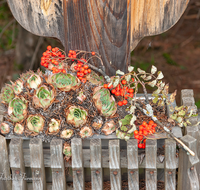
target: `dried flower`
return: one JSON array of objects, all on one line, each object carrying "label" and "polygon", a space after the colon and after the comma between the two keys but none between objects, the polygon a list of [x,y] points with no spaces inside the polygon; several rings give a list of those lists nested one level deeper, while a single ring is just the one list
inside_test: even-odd
[{"label": "dried flower", "polygon": [[87,111],[83,108],[82,107],[70,106],[66,111],[66,119],[68,123],[74,125],[76,127],[80,127],[80,126],[85,124],[87,120],[87,115],[88,115]]},{"label": "dried flower", "polygon": [[11,85],[6,84],[5,87],[2,88],[1,92],[0,97],[3,103],[8,103],[13,99],[15,95],[14,94],[13,87],[12,89]]},{"label": "dried flower", "polygon": [[19,122],[25,119],[25,118],[27,114],[27,101],[22,97],[18,97],[14,98],[9,104],[8,109],[8,114],[10,118],[11,121],[15,122]]},{"label": "dried flower", "polygon": [[29,115],[29,117],[27,119],[27,126],[30,131],[38,133],[41,131],[43,131],[44,123],[45,123],[43,117],[41,115],[37,114],[38,115]]},{"label": "dried flower", "polygon": [[63,130],[61,134],[61,138],[67,139],[71,138],[74,133],[75,132],[71,129],[65,129],[67,130]]},{"label": "dried flower", "polygon": [[24,130],[24,128],[20,123],[16,123],[14,130],[14,132],[17,134],[21,134],[19,135],[23,134]]},{"label": "dried flower", "polygon": [[0,126],[1,129],[1,133],[4,134],[8,134],[10,131],[10,126],[6,123],[2,122]]},{"label": "dried flower", "polygon": [[34,74],[31,75],[27,80],[27,86],[32,89],[37,89],[38,87],[42,82],[41,77],[38,75],[34,73]]},{"label": "dried flower", "polygon": [[40,86],[37,90],[36,89],[33,97],[33,103],[38,107],[45,109],[49,107],[53,102],[55,98],[55,88],[54,90],[53,86],[48,87],[45,85]]},{"label": "dried flower", "polygon": [[80,135],[82,139],[83,138],[91,137],[93,134],[92,128],[90,127],[84,126],[86,127],[82,127],[80,131]]},{"label": "dried flower", "polygon": [[96,107],[103,116],[108,117],[112,116],[116,113],[117,109],[117,105],[113,96],[110,96],[110,92],[109,90],[104,88],[101,85],[100,87],[96,87],[94,90],[94,92],[93,99]]},{"label": "dried flower", "polygon": [[59,120],[52,118],[48,126],[49,126],[49,132],[52,133],[59,131],[60,125],[60,120]]},{"label": "dried flower", "polygon": [[116,130],[116,126],[114,125],[116,125],[114,121],[112,120],[107,122],[106,122],[103,128],[102,127],[102,132],[106,135],[110,135],[112,133]]},{"label": "dried flower", "polygon": [[49,75],[49,76],[47,80],[48,83],[53,85],[58,88],[58,89],[62,91],[67,91],[65,92],[72,90],[74,90],[79,87],[80,83],[79,79],[77,77],[70,74],[60,73],[55,73],[57,74]]}]

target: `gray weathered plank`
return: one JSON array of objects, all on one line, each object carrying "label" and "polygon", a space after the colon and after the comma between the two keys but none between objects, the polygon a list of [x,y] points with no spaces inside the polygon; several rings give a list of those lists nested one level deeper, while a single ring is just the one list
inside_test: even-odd
[{"label": "gray weathered plank", "polygon": [[157,150],[157,140],[153,140],[147,139],[146,143],[145,158],[146,156],[145,165],[146,169],[145,173],[146,183],[146,190],[157,190],[157,170],[156,166]]},{"label": "gray weathered plank", "polygon": [[10,167],[9,163],[8,154],[7,146],[5,136],[4,138],[1,134],[0,136],[0,186],[2,190],[10,190],[12,189],[12,185],[11,180],[3,180],[4,177],[6,179],[10,178]]},{"label": "gray weathered plank", "polygon": [[78,138],[73,138],[71,142],[72,157],[72,161],[73,179],[73,186],[74,190],[84,190],[85,188],[84,171],[83,162],[82,145],[82,139]]},{"label": "gray weathered plank", "polygon": [[165,142],[165,190],[175,190],[176,188],[176,142],[174,140],[170,139],[166,139]]},{"label": "gray weathered plank", "polygon": [[200,162],[199,161],[197,154],[197,140],[189,135],[185,135],[185,136],[181,138],[182,142],[187,146],[193,151],[195,152],[195,156],[187,155],[187,153],[182,149],[180,149],[179,158],[179,162],[178,179],[178,190],[184,190],[182,189],[189,190],[199,190],[199,182],[197,173],[196,169],[196,165]]},{"label": "gray weathered plank", "polygon": [[25,180],[22,178],[26,176],[24,162],[23,151],[22,147],[23,139],[19,138],[12,138],[11,141],[9,145],[10,151],[10,166],[12,170],[12,177],[18,180],[12,180],[12,190],[25,190],[27,189],[27,185]]},{"label": "gray weathered plank", "polygon": [[139,167],[138,158],[138,146],[137,139],[129,139],[127,143],[127,152],[128,168],[128,185],[129,189],[139,190],[139,178],[138,165]]},{"label": "gray weathered plank", "polygon": [[103,181],[102,166],[102,162],[101,145],[101,139],[92,139],[90,142],[90,156],[91,160],[90,163],[91,173],[91,177],[92,189],[95,190],[103,190]]},{"label": "gray weathered plank", "polygon": [[109,162],[110,174],[110,178],[111,190],[121,190],[121,176],[120,159],[120,141],[118,140],[110,140],[109,143]]},{"label": "gray weathered plank", "polygon": [[66,188],[65,172],[64,161],[62,150],[63,150],[63,144],[61,139],[53,139],[50,144],[50,151],[51,155],[50,158],[52,174],[52,189],[55,190],[65,190]]},{"label": "gray weathered plank", "polygon": [[44,166],[43,149],[42,140],[38,138],[34,138],[30,140],[30,145],[29,143],[30,151],[30,156],[31,166],[32,174],[33,182],[32,180],[33,188],[33,189],[42,190],[46,190],[46,183],[45,170]]}]

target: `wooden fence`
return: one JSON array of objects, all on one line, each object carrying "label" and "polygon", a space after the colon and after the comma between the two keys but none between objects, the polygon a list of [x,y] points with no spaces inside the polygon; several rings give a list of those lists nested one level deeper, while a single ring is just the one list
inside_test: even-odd
[{"label": "wooden fence", "polygon": [[[107,149],[102,144],[103,140],[99,139],[90,139],[90,147],[84,147],[82,139],[78,138],[73,138],[71,143],[72,151],[72,162],[65,162],[63,158],[63,142],[59,139],[53,139],[50,144],[49,148],[43,144],[40,138],[33,138],[28,141],[28,146],[24,147],[25,140],[21,138],[14,138],[7,140],[2,136],[0,136],[0,190],[24,190],[28,189],[39,190],[51,189],[56,190],[61,190],[68,189],[67,184],[68,175],[72,175],[73,179],[73,188],[76,190],[83,190],[85,187],[86,168],[90,168],[91,176],[92,190],[104,190],[103,183],[105,173],[104,170],[106,167],[109,172],[111,188],[113,190],[118,190],[122,189],[121,185],[122,177],[122,169],[126,168],[126,177],[128,180],[128,186],[130,190],[139,190],[139,176],[141,168],[145,171],[146,190],[157,190],[157,175],[159,169],[163,169],[164,173],[165,190],[174,190],[178,188],[178,190],[199,190],[200,168],[199,157],[200,159],[200,151],[198,146],[200,139],[200,132],[198,126],[193,126],[197,121],[197,116],[190,119],[192,126],[187,127],[184,135],[181,139],[189,148],[195,152],[195,157],[188,155],[184,150],[180,149],[178,155],[176,151],[177,147],[176,142],[171,139],[164,139],[165,151],[162,160],[157,153],[157,140],[147,140],[145,151],[142,155],[139,149],[138,151],[137,139],[131,139],[127,142],[126,147],[119,145],[126,142],[116,139],[109,140]],[[189,90],[182,90],[182,103],[195,109],[193,97],[193,91]],[[33,180],[23,179],[28,167],[31,171],[30,176]],[[72,174],[67,173],[65,168],[71,168]],[[51,184],[47,183],[49,176],[51,172]],[[177,175],[178,170],[178,180],[176,179]],[[12,177],[12,181],[8,179]],[[47,168],[51,168],[49,171]]]}]

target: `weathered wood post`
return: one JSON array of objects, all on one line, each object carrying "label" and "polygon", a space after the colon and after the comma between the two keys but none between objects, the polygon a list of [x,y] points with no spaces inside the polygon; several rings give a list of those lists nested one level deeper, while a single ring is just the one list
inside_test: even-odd
[{"label": "weathered wood post", "polygon": [[199,162],[199,160],[197,154],[197,140],[189,135],[187,135],[181,138],[181,139],[191,150],[195,152],[195,156],[187,155],[185,151],[182,149],[180,149],[179,158],[179,162],[178,179],[178,190],[199,190],[199,183],[198,176],[197,172],[196,167]]}]

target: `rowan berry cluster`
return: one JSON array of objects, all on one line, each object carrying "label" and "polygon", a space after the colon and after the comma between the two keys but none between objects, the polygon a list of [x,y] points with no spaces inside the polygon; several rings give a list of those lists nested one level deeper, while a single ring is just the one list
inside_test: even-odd
[{"label": "rowan berry cluster", "polygon": [[145,137],[150,134],[154,134],[156,130],[155,129],[157,126],[156,122],[155,124],[153,120],[150,120],[148,124],[146,123],[148,122],[143,121],[142,125],[139,126],[139,131],[137,130],[134,131],[134,136],[136,140],[137,138],[138,142],[138,148],[145,148],[146,144],[146,140]]},{"label": "rowan berry cluster", "polygon": [[[90,67],[86,64],[82,64],[84,63],[80,61],[78,61],[76,65],[75,64],[74,68],[77,72],[77,77],[82,81],[80,82],[86,83],[87,80],[85,76],[90,73],[91,73],[91,69],[88,68]],[[86,62],[88,61],[83,58],[79,59],[83,61],[86,63],[88,63]]]},{"label": "rowan berry cluster", "polygon": [[64,64],[63,66],[62,62],[65,58],[65,55],[61,52],[59,48],[55,47],[55,48],[50,47],[52,46],[47,46],[47,50],[44,52],[42,57],[41,58],[41,65],[53,71],[53,73],[57,73],[61,72],[66,73],[66,70],[64,68]]},{"label": "rowan berry cluster", "polygon": [[[127,97],[133,98],[134,94],[134,89],[128,87],[127,82],[126,80],[122,80],[120,85],[119,83],[117,86],[118,87],[113,88],[113,85],[105,84],[104,83],[104,88],[107,88],[111,90],[111,93],[115,95],[116,96],[120,96],[124,98],[124,100],[123,101],[119,101],[118,104],[120,106],[126,105],[128,103],[127,99],[129,98]],[[134,82],[134,78],[132,78],[133,83]]]}]

